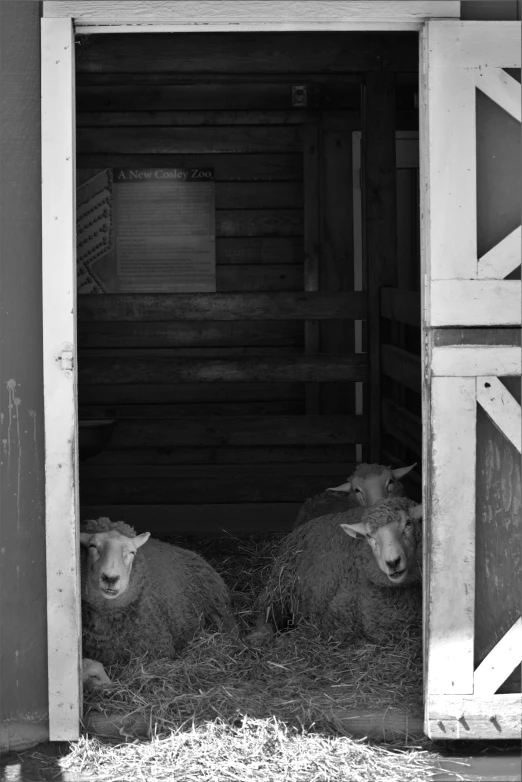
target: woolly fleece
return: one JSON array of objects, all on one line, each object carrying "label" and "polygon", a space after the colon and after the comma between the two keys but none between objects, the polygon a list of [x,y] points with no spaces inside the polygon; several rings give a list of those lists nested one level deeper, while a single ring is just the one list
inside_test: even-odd
[{"label": "woolly fleece", "polygon": [[422,591],[420,565],[421,523],[414,520],[417,544],[417,566],[408,579],[395,587],[379,568],[368,543],[362,538],[353,539],[340,528],[341,523],[351,524],[363,521],[375,526],[382,526],[401,509],[406,509],[417,504],[407,498],[397,497],[381,501],[368,508],[359,507],[344,513],[330,514],[310,521],[290,533],[282,542],[277,554],[265,589],[257,603],[262,614],[257,630],[263,620],[269,621],[278,629],[286,629],[304,618],[316,625],[321,633],[351,642],[364,637],[377,643],[399,638],[407,628],[419,631],[421,626]]},{"label": "woolly fleece", "polygon": [[[348,493],[325,491],[306,500],[300,509],[292,528],[294,530],[311,520],[322,516],[334,513],[343,513],[361,507],[352,490]],[[363,479],[375,476],[379,476],[390,469],[384,465],[360,463],[347,481],[351,481],[355,477]],[[399,480],[395,479],[395,489],[392,496],[406,496],[403,487]]]},{"label": "woolly fleece", "polygon": [[[235,624],[230,608],[230,600],[227,588],[219,575],[202,557],[190,551],[160,541],[149,539],[137,552],[134,558],[128,588],[121,596],[109,601],[91,591],[86,584],[87,551],[81,546],[83,656],[91,658],[106,666],[125,662],[135,655],[140,656],[147,653],[155,657],[175,657],[199,629],[209,623],[233,630]],[[136,536],[134,529],[122,521],[112,522],[106,517],[84,522],[80,531],[94,533],[114,529],[131,538]]]}]

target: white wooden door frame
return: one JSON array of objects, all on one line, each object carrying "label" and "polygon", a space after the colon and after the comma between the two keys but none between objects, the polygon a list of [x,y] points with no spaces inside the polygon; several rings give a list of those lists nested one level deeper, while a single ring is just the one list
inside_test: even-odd
[{"label": "white wooden door frame", "polygon": [[51,740],[73,740],[78,738],[81,702],[80,663],[81,641],[78,516],[79,512],[78,483],[78,430],[76,348],[76,243],[74,50],[74,32],[71,18],[42,19],[41,75],[42,101],[42,252],[45,449],[45,478],[49,715]]},{"label": "white wooden door frame", "polygon": [[[124,0],[44,0],[42,24],[42,150],[43,250],[44,371],[46,454],[46,504],[50,739],[57,740],[78,739],[81,702],[80,665],[81,661],[78,517],[78,428],[77,423],[75,201],[74,33],[212,32],[367,31],[424,31],[430,19],[450,19],[457,39],[468,26],[483,23],[459,22],[460,4],[457,0],[283,0]],[[513,23],[494,22],[487,25],[488,32],[494,28],[502,35],[513,37]],[[428,138],[421,128],[420,144],[426,153]],[[423,298],[423,313],[431,312],[429,299]],[[69,374],[63,370],[69,357],[74,362]],[[64,343],[72,345],[69,353],[63,354]],[[421,70],[426,62],[421,53]]]}]

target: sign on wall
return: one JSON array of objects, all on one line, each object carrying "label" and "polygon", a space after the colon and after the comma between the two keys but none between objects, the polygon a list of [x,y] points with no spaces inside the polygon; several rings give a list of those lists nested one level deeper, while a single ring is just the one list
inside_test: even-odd
[{"label": "sign on wall", "polygon": [[215,195],[213,171],[209,169],[151,168],[117,168],[96,172],[77,188],[77,243],[78,293],[173,292],[216,292],[215,258]]}]

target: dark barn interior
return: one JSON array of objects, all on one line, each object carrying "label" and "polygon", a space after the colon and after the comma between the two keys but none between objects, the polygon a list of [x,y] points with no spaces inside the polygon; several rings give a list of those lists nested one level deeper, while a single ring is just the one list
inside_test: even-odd
[{"label": "dark barn interior", "polygon": [[303,500],[346,479],[358,459],[400,466],[418,462],[405,485],[411,496],[420,497],[421,453],[418,125],[418,42],[416,33],[195,34],[81,35],[77,40],[77,153],[78,223],[81,230],[82,186],[106,168],[213,168],[215,183],[216,293],[78,293],[78,312],[81,518],[109,515],[161,535],[183,532],[207,536],[288,530]]}]

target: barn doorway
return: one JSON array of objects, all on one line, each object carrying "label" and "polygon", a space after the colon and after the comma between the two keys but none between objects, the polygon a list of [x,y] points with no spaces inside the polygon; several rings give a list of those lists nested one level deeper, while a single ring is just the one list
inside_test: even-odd
[{"label": "barn doorway", "polygon": [[[408,485],[409,494],[420,496],[421,429],[418,156],[418,46],[416,33],[370,34],[349,33],[160,35],[80,35],[76,41],[78,329],[81,518],[110,515],[162,536],[186,530],[199,536],[287,531],[304,499],[344,480],[357,461],[379,461],[397,466],[418,462]],[[150,289],[142,260],[142,289],[114,279],[118,234],[114,171],[197,171],[212,171],[215,227],[214,291]]]}]

